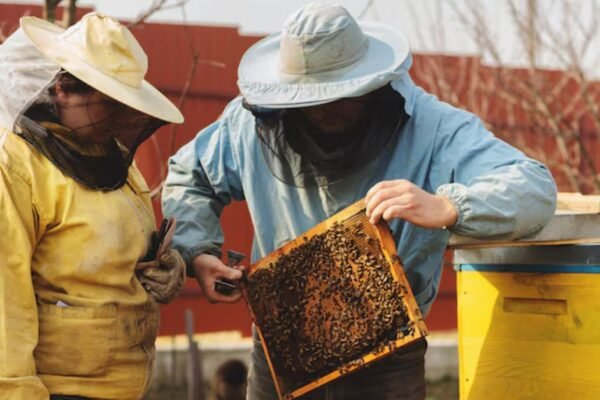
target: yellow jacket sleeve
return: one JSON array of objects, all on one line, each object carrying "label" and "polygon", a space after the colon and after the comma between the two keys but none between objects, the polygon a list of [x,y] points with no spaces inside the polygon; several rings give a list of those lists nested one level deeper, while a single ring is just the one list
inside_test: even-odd
[{"label": "yellow jacket sleeve", "polygon": [[49,398],[48,391],[36,373],[36,368],[33,353],[38,340],[38,316],[31,274],[31,261],[34,247],[39,236],[40,223],[32,190],[31,184],[26,175],[11,167],[9,162],[0,162],[0,226],[2,230],[0,237],[0,318],[0,400],[40,400]]}]

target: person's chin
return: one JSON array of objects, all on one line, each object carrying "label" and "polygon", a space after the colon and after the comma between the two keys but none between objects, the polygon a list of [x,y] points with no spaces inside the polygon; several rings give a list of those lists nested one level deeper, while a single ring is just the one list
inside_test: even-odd
[{"label": "person's chin", "polygon": [[104,135],[92,138],[90,141],[90,144],[97,145],[105,145],[109,143],[112,139],[112,135],[106,134],[108,135]]},{"label": "person's chin", "polygon": [[322,132],[327,135],[336,136],[343,135],[349,129],[345,128],[346,129],[338,128],[321,128]]}]

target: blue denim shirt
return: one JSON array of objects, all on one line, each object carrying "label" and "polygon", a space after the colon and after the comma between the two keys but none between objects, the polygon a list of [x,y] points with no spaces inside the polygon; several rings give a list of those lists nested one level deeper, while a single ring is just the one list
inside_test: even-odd
[{"label": "blue denim shirt", "polygon": [[[163,210],[165,215],[176,216],[178,224],[173,244],[189,263],[197,255],[223,243],[223,234],[219,220],[223,207],[233,201],[246,200],[254,228],[252,262],[256,261],[352,203],[364,197],[373,185],[383,180],[406,179],[429,192],[445,196],[455,205],[458,212],[458,221],[450,230],[458,234],[481,238],[495,237],[519,238],[536,232],[553,216],[556,199],[556,186],[548,169],[492,135],[475,115],[443,103],[414,84],[407,75],[391,84],[405,99],[405,109],[410,117],[390,153],[350,176],[327,187],[300,188],[287,185],[273,176],[264,160],[253,115],[242,107],[242,98],[234,99],[226,108],[220,119],[204,129],[169,160],[169,173],[163,192]],[[390,225],[411,286],[422,312],[426,315],[437,293],[442,270],[442,260],[450,232],[443,229],[423,229],[401,220],[393,220]]]}]

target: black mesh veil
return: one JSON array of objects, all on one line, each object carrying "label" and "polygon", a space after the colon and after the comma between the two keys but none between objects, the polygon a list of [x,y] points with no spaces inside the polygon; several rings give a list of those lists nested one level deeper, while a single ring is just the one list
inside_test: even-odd
[{"label": "black mesh veil", "polygon": [[[97,151],[92,153],[85,151],[85,146],[80,146],[64,134],[60,134],[52,126],[59,126],[59,119],[51,84],[48,90],[38,97],[15,122],[15,132],[47,158],[65,174],[89,188],[109,191],[118,189],[126,183],[128,175],[128,171],[138,147],[160,127],[166,122],[145,115],[118,103],[107,118],[117,135],[101,145],[94,146]],[[133,132],[130,144],[126,146],[119,140],[118,133],[120,129]]]},{"label": "black mesh veil", "polygon": [[[250,105],[244,102],[244,107],[252,112],[256,121],[256,132],[259,138],[266,163],[274,176],[286,184],[300,187],[325,186],[343,179],[378,157],[389,143],[397,138],[408,117],[404,109],[404,98],[388,84],[372,93],[366,108],[365,124],[353,127],[342,134],[329,135],[320,131],[318,127],[310,122],[299,109],[273,109]],[[327,145],[323,142],[322,138],[327,138]]]},{"label": "black mesh veil", "polygon": [[[73,76],[42,54],[33,44],[21,28],[4,40],[0,49],[0,126],[7,129],[0,129],[0,144],[4,136],[13,132],[19,135],[53,163],[66,175],[93,189],[114,190],[124,185],[127,179],[128,170],[138,146],[160,127],[164,122],[132,109],[98,92]],[[81,111],[75,110],[74,102],[60,102],[61,111],[71,107],[67,112],[70,116],[87,114],[89,123],[78,121],[85,125],[71,130],[61,123],[64,116],[58,109],[57,87],[64,94],[77,94]],[[93,147],[83,136],[90,132],[94,134]],[[94,112],[102,109],[102,113]]]}]

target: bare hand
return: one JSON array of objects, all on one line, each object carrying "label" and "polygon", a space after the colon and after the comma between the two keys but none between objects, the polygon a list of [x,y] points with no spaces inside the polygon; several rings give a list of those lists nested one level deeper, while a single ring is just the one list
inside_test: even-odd
[{"label": "bare hand", "polygon": [[174,249],[168,249],[161,254],[158,259],[148,262],[140,262],[136,267],[136,273],[145,290],[159,303],[165,304],[170,302],[181,293],[185,280],[185,263],[180,254]]},{"label": "bare hand", "polygon": [[239,300],[241,296],[241,292],[237,291],[230,295],[225,295],[221,294],[215,290],[215,280],[223,278],[232,281],[237,281],[241,279],[243,274],[243,267],[237,268],[232,268],[227,266],[218,258],[209,254],[202,254],[193,259],[193,267],[197,281],[202,291],[208,300],[212,302],[218,302],[233,303]]},{"label": "bare hand", "polygon": [[458,213],[454,206],[447,198],[430,194],[409,181],[404,180],[381,181],[370,189],[365,198],[367,216],[371,223],[375,224],[382,218],[387,221],[394,219],[403,219],[419,227],[433,229],[453,226],[457,222]]}]

